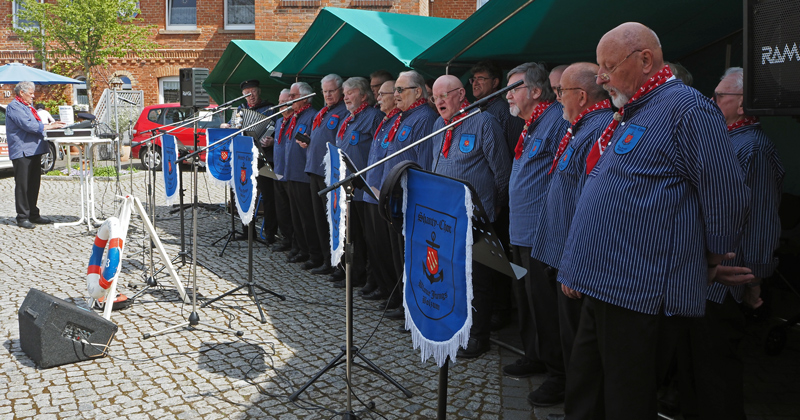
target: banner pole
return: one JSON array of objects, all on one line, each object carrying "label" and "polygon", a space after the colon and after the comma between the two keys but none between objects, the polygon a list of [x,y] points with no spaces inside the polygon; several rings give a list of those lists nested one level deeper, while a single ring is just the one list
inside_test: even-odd
[{"label": "banner pole", "polygon": [[447,357],[443,366],[439,370],[438,394],[437,413],[437,420],[444,420],[446,417],[447,400],[448,380],[448,372],[450,359]]}]

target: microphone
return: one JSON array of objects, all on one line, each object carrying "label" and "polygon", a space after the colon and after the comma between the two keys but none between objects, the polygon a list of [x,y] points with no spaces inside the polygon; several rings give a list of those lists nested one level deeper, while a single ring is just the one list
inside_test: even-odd
[{"label": "microphone", "polygon": [[248,93],[244,95],[224,103],[219,105],[220,108],[232,105],[233,103],[238,101],[241,99],[246,98],[252,95],[252,93]]}]

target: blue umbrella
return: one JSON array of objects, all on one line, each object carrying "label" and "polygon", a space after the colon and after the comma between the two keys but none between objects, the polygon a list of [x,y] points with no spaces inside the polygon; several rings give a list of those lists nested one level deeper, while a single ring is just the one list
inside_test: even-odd
[{"label": "blue umbrella", "polygon": [[0,84],[15,84],[24,81],[30,81],[37,85],[73,84],[80,84],[84,82],[39,69],[27,66],[20,63],[10,63],[0,67]]}]

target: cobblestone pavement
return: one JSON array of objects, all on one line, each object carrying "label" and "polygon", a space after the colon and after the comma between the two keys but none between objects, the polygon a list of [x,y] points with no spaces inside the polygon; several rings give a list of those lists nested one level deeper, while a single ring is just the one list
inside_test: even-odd
[{"label": "cobblestone pavement", "polygon": [[[5,350],[0,352],[0,419],[106,419],[303,419],[334,418],[345,409],[344,366],[328,371],[293,403],[287,397],[338,354],[345,340],[344,290],[333,288],[324,276],[313,276],[260,243],[254,246],[253,277],[256,284],[286,296],[285,302],[266,294],[259,295],[268,321],[261,325],[254,302],[247,296],[232,296],[197,311],[202,321],[243,331],[242,339],[207,327],[184,328],[145,340],[142,335],[186,321],[192,306],[181,304],[164,273],[158,276],[159,287],[145,291],[130,308],[114,312],[111,319],[120,328],[110,346],[110,357],[39,370],[21,350],[17,311],[31,287],[81,305],[86,294],[85,274],[94,236],[81,227],[38,226],[32,230],[19,229],[14,221],[13,177],[0,175],[0,332]],[[436,417],[438,370],[433,361],[421,362],[408,334],[399,330],[399,321],[381,320],[381,305],[355,297],[354,342],[366,356],[415,395],[408,399],[381,377],[357,366],[353,370],[354,408],[362,419],[427,419]],[[532,412],[524,397],[544,379],[516,380],[502,377],[501,366],[517,359],[511,351],[493,344],[491,352],[475,360],[460,360],[450,367],[447,418],[482,419],[542,419],[550,412],[561,412],[562,406]],[[198,239],[197,291],[200,302],[219,295],[247,281],[247,242],[233,241],[221,257],[222,242],[212,244],[230,231],[230,216],[221,209],[200,208],[197,218],[201,229]],[[40,196],[41,213],[57,222],[77,221],[79,185],[77,181],[43,180]],[[122,291],[130,297],[138,291],[125,285],[143,282],[147,265],[141,220],[133,218],[126,243],[120,283]],[[158,181],[156,197],[156,227],[170,257],[180,252],[180,219],[164,202],[162,182]],[[114,216],[114,182],[97,182],[98,218]],[[223,204],[226,191],[210,185],[202,172],[198,184],[201,203]],[[133,193],[143,201],[146,190],[144,173],[135,174]],[[500,332],[499,338],[519,345],[512,326]],[[190,266],[175,265],[186,286],[190,287]],[[191,210],[186,210],[187,250],[190,246]],[[798,342],[791,340],[789,349],[797,360]],[[122,191],[130,193],[130,180],[123,177]],[[186,188],[191,191],[191,176],[185,175]]]}]

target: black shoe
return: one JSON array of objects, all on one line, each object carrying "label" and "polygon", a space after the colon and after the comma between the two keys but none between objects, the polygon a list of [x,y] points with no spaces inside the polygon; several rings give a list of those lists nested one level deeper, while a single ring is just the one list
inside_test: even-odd
[{"label": "black shoe", "polygon": [[278,244],[273,245],[271,249],[274,252],[283,252],[291,250],[291,245],[289,244],[278,243]]},{"label": "black shoe", "polygon": [[299,263],[307,261],[309,259],[309,255],[304,253],[297,253],[296,255],[288,257],[286,262],[295,263]]},{"label": "black shoe", "polygon": [[397,330],[400,332],[407,333],[411,334],[410,333],[410,330],[405,328],[405,325],[400,325]]},{"label": "black shoe", "polygon": [[317,268],[311,269],[310,273],[317,275],[326,275],[330,274],[333,270],[331,266],[328,264],[323,264]]},{"label": "black shoe", "polygon": [[530,393],[527,397],[528,402],[535,407],[546,407],[562,403],[564,402],[565,390],[564,384],[560,384],[551,379],[548,379],[537,389]]},{"label": "black shoe", "polygon": [[346,274],[344,270],[341,267],[337,266],[333,271],[330,276],[329,279],[331,281],[336,281],[345,279]]},{"label": "black shoe", "polygon": [[457,358],[473,359],[478,357],[490,350],[490,343],[488,339],[481,340],[474,338],[470,338],[467,347],[458,349]]},{"label": "black shoe", "polygon": [[548,415],[545,420],[564,420],[565,418],[565,414],[557,414],[553,413]]},{"label": "black shoe", "polygon": [[492,315],[491,320],[491,331],[498,331],[502,329],[511,323],[512,317],[510,313],[497,313]]},{"label": "black shoe", "polygon": [[17,223],[19,227],[27,229],[34,229],[35,227],[35,225],[28,220],[18,220]]},{"label": "black shoe", "polygon": [[373,292],[378,289],[377,283],[368,281],[360,290],[360,295],[365,296]]},{"label": "black shoe", "polygon": [[338,280],[332,283],[332,284],[334,288],[345,288],[346,286],[346,280]]},{"label": "black shoe", "polygon": [[310,270],[314,269],[323,265],[324,264],[320,261],[308,260],[303,264],[302,268],[305,270]]},{"label": "black shoe", "polygon": [[547,373],[546,366],[541,362],[536,362],[524,357],[517,360],[514,364],[508,365],[503,367],[503,371],[506,376],[518,378],[525,378],[538,374]]},{"label": "black shoe", "polygon": [[388,295],[378,288],[376,288],[376,290],[369,294],[362,296],[366,300],[370,300],[374,301],[387,299]]},{"label": "black shoe", "polygon": [[405,320],[405,315],[404,310],[402,306],[399,307],[395,309],[391,310],[390,310],[384,313],[384,317],[389,319],[398,320]]},{"label": "black shoe", "polygon": [[293,248],[288,252],[287,257],[293,257],[299,254],[300,254],[300,250],[296,248]]},{"label": "black shoe", "polygon": [[43,224],[41,225],[47,224],[51,224],[52,222],[51,220],[45,217],[40,216],[38,217],[29,219],[31,220],[29,221],[35,224]]},{"label": "black shoe", "polygon": [[266,235],[266,238],[263,240],[265,241],[267,245],[271,245],[275,243],[277,239],[276,238],[274,234],[272,235]]}]

